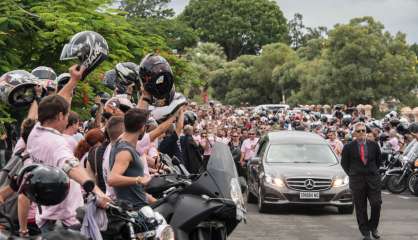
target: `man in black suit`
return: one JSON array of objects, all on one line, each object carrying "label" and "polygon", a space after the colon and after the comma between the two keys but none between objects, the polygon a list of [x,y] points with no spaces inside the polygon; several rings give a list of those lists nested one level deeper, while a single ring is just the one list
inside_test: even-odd
[{"label": "man in black suit", "polygon": [[[371,240],[370,232],[375,239],[380,238],[377,228],[379,223],[382,200],[381,195],[381,181],[378,172],[379,167],[381,163],[381,153],[378,144],[372,141],[366,140],[366,126],[362,121],[354,125],[355,140],[344,146],[342,153],[341,165],[346,173],[349,177],[349,183],[353,196],[353,200],[356,211],[356,216],[360,231],[364,237],[364,240]],[[371,214],[370,219],[368,218],[367,207],[367,199],[369,200],[371,208]]]}]

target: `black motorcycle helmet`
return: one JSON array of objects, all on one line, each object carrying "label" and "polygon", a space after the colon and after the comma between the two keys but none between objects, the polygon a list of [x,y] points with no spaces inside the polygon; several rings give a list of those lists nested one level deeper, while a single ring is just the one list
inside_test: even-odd
[{"label": "black motorcycle helmet", "polygon": [[334,112],[334,117],[336,117],[338,119],[342,119],[344,115],[341,111],[338,110]]},{"label": "black motorcycle helmet", "polygon": [[56,73],[55,72],[52,68],[43,66],[36,67],[38,68],[33,69],[31,73],[36,77],[41,80],[51,80],[55,81],[57,77]]},{"label": "black motorcycle helmet", "polygon": [[64,73],[60,74],[56,79],[57,89],[58,93],[69,81],[71,77],[69,73]]},{"label": "black motorcycle helmet", "polygon": [[26,196],[32,201],[40,205],[49,206],[56,205],[62,202],[67,196],[69,191],[70,181],[67,175],[60,168],[56,168],[48,166],[37,164],[32,164],[26,166],[22,168],[18,174],[17,183],[19,187],[19,192],[23,193]]},{"label": "black motorcycle helmet", "polygon": [[321,113],[319,112],[314,112],[312,113],[315,119],[315,121],[319,121],[321,118]]},{"label": "black motorcycle helmet", "polygon": [[400,124],[400,120],[397,118],[391,118],[389,122],[392,127],[396,127]]},{"label": "black motorcycle helmet", "polygon": [[337,118],[336,117],[332,117],[328,119],[328,122],[332,125],[333,125],[337,123]]},{"label": "black motorcycle helmet", "polygon": [[[156,54],[149,54],[143,58],[140,64],[139,69],[139,75],[141,83],[145,90],[151,94],[155,98],[160,100],[165,98],[165,105],[169,104],[173,98],[175,93],[174,86],[174,79],[172,71],[170,66],[166,59]],[[161,105],[160,103],[156,105]]]},{"label": "black motorcycle helmet", "polygon": [[24,70],[15,70],[3,74],[0,78],[0,100],[14,107],[22,107],[30,105],[34,101],[35,97],[35,86],[40,85],[40,81],[32,74]]},{"label": "black motorcycle helmet", "polygon": [[99,34],[95,32],[91,31],[84,31],[76,34],[72,37],[69,43],[65,45],[61,53],[60,60],[79,59],[80,63],[80,66],[84,66],[85,70],[82,77],[83,79],[92,71],[102,62],[107,58],[108,54],[108,45],[105,39]]},{"label": "black motorcycle helmet", "polygon": [[112,90],[114,90],[116,87],[116,81],[117,75],[116,70],[113,69],[105,72],[103,82],[105,86]]},{"label": "black motorcycle helmet", "polygon": [[405,123],[399,123],[396,128],[396,130],[399,134],[404,135],[410,133],[408,125]]},{"label": "black motorcycle helmet", "polygon": [[344,125],[348,127],[352,121],[352,116],[350,115],[344,115],[342,119],[343,126]]},{"label": "black motorcycle helmet", "polygon": [[104,104],[111,98],[111,95],[106,92],[105,92],[98,93],[98,97],[99,95],[101,99],[101,103]]},{"label": "black motorcycle helmet", "polygon": [[325,115],[321,115],[320,120],[321,122],[326,123],[328,121],[328,117]]},{"label": "black motorcycle helmet", "polygon": [[408,131],[411,133],[418,133],[418,123],[414,122],[415,123],[411,123],[408,128]]},{"label": "black motorcycle helmet", "polygon": [[195,123],[197,119],[197,115],[194,112],[190,111],[186,111],[184,114],[184,125],[192,125],[192,127]]},{"label": "black motorcycle helmet", "polygon": [[385,142],[389,140],[389,135],[385,132],[384,132],[380,134],[379,137],[379,141],[381,142]]},{"label": "black motorcycle helmet", "polygon": [[130,62],[125,62],[121,63],[118,63],[115,67],[115,71],[117,75],[116,81],[116,85],[120,85],[127,86],[134,84],[138,86],[140,83],[138,72],[139,67],[137,64]]}]

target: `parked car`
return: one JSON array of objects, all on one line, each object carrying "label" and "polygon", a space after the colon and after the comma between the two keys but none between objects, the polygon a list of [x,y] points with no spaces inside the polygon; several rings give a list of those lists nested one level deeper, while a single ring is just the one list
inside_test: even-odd
[{"label": "parked car", "polygon": [[285,110],[289,109],[289,105],[283,104],[262,104],[264,105],[259,105],[253,109],[253,113],[258,114],[264,111],[273,111],[271,112],[275,113],[279,111],[284,109]]},{"label": "parked car", "polygon": [[258,208],[260,212],[266,212],[271,205],[291,205],[336,206],[340,214],[351,214],[353,211],[352,195],[349,189],[349,181],[347,176],[340,165],[339,161],[325,140],[321,137],[313,133],[297,131],[281,131],[277,132],[271,132],[265,135],[260,139],[256,156],[250,160],[248,168],[248,192],[247,199],[249,203],[258,203]]}]

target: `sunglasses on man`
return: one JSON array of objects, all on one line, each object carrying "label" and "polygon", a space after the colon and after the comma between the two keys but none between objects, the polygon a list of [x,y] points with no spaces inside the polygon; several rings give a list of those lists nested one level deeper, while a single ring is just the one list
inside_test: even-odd
[{"label": "sunglasses on man", "polygon": [[366,129],[359,129],[355,131],[358,133],[365,133],[366,131]]}]

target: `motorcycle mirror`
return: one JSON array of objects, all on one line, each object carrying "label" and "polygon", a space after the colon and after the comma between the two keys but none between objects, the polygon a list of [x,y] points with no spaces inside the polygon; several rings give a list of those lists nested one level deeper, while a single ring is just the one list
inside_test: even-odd
[{"label": "motorcycle mirror", "polygon": [[172,161],[173,164],[177,166],[181,164],[180,163],[179,159],[175,156],[173,156]]}]

